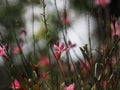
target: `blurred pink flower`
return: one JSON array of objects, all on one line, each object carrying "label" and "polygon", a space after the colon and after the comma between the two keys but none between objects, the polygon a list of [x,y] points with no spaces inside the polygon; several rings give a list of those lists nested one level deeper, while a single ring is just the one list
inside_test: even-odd
[{"label": "blurred pink flower", "polygon": [[67,16],[66,18],[62,17],[61,19],[61,23],[64,25],[70,25],[70,18]]},{"label": "blurred pink flower", "polygon": [[0,56],[4,56],[5,54],[5,46],[0,46]]},{"label": "blurred pink flower", "polygon": [[10,59],[6,53],[5,52],[6,47],[4,46],[0,46],[0,56],[4,57],[6,60],[10,60]]},{"label": "blurred pink flower", "polygon": [[111,23],[112,35],[113,38],[115,35],[120,36],[120,26],[118,21],[114,22],[116,23]]},{"label": "blurred pink flower", "polygon": [[113,68],[116,64],[117,62],[117,60],[115,56],[114,55],[111,60],[111,64]]},{"label": "blurred pink flower", "polygon": [[43,66],[48,66],[49,64],[49,60],[47,56],[43,56],[40,60],[38,64],[40,64],[38,65],[45,67]]},{"label": "blurred pink flower", "polygon": [[24,34],[26,36],[27,35],[27,31],[23,29],[23,30],[20,31],[20,35]]},{"label": "blurred pink flower", "polygon": [[19,47],[17,46],[14,47],[12,52],[13,54],[17,54],[20,53],[20,48],[21,48],[24,46],[21,44],[19,49]]},{"label": "blurred pink flower", "polygon": [[13,83],[11,84],[11,88],[14,89],[20,89],[21,87],[19,82],[17,82],[19,81],[15,79]]},{"label": "blurred pink flower", "polygon": [[67,12],[66,11],[65,9],[64,12],[62,14],[61,19],[61,23],[64,25],[70,25],[71,21],[70,22],[70,17],[69,17]]},{"label": "blurred pink flower", "polygon": [[54,43],[55,54],[55,58],[58,59],[60,58],[61,54],[65,51],[70,51],[68,50],[76,46],[76,44],[72,44],[69,40],[68,42],[68,47],[66,49],[63,42],[55,44]]},{"label": "blurred pink flower", "polygon": [[55,54],[55,58],[58,59],[60,58],[62,52],[66,51],[68,49],[64,47],[64,43],[61,42],[61,43],[54,44]]},{"label": "blurred pink flower", "polygon": [[74,71],[74,67],[72,63],[70,66],[70,71],[73,72]]},{"label": "blurred pink flower", "polygon": [[82,74],[86,74],[89,70],[91,70],[92,67],[91,66],[93,62],[91,59],[90,62],[89,62],[85,60],[84,61],[80,66],[80,69],[82,73]]},{"label": "blurred pink flower", "polygon": [[62,90],[74,90],[74,85],[75,87],[74,83],[72,84],[68,85],[70,86],[64,87],[64,89]]},{"label": "blurred pink flower", "polygon": [[44,72],[41,73],[41,78],[45,80],[48,80],[48,75]]},{"label": "blurred pink flower", "polygon": [[107,80],[103,80],[101,83],[102,88],[105,89],[106,89],[108,84]]},{"label": "blurred pink flower", "polygon": [[110,0],[95,0],[95,5],[104,7],[110,3],[112,1]]}]

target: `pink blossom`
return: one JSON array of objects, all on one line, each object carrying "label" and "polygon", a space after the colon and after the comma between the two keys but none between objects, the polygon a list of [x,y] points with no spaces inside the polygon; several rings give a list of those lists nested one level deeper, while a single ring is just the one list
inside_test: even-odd
[{"label": "pink blossom", "polygon": [[62,52],[63,52],[68,49],[64,47],[64,43],[60,42],[62,43],[56,44],[54,44],[55,54],[55,58],[58,59],[60,58]]},{"label": "pink blossom", "polygon": [[6,60],[10,60],[10,59],[6,53],[5,52],[6,47],[4,46],[0,46],[0,56],[4,57]]},{"label": "pink blossom", "polygon": [[44,72],[41,73],[41,78],[45,80],[49,79],[48,78],[47,74]]},{"label": "pink blossom", "polygon": [[5,46],[0,46],[0,56],[4,56],[5,54]]},{"label": "pink blossom", "polygon": [[20,35],[24,34],[26,36],[27,35],[27,31],[23,29],[23,30],[20,31]]},{"label": "pink blossom", "polygon": [[61,18],[61,21],[63,25],[70,25],[70,18],[67,16],[66,18],[64,17]]},{"label": "pink blossom", "polygon": [[117,62],[117,60],[115,56],[114,55],[111,60],[111,64],[113,68],[116,64]]},{"label": "pink blossom", "polygon": [[105,89],[107,88],[108,84],[107,80],[103,80],[101,83],[102,88]]},{"label": "pink blossom", "polygon": [[17,54],[20,53],[20,49],[21,47],[22,48],[23,45],[20,45],[20,47],[19,49],[19,47],[17,46],[14,47],[12,52],[13,54]]},{"label": "pink blossom", "polygon": [[112,37],[116,36],[114,35],[120,36],[120,26],[118,21],[116,21],[116,22],[111,24],[112,33]]},{"label": "pink blossom", "polygon": [[14,89],[20,89],[21,87],[19,82],[17,82],[19,81],[15,79],[13,83],[11,84],[11,88]]},{"label": "pink blossom", "polygon": [[91,59],[90,62],[89,62],[85,60],[84,61],[80,66],[80,69],[82,73],[82,74],[86,74],[90,69],[91,71],[91,66],[93,62]]},{"label": "pink blossom", "polygon": [[40,59],[39,64],[39,65],[45,67],[43,66],[48,66],[49,64],[49,60],[47,56],[44,56]]},{"label": "pink blossom", "polygon": [[61,42],[61,43],[54,44],[55,54],[55,58],[58,59],[60,58],[61,54],[65,51],[70,51],[68,50],[76,46],[76,44],[72,44],[69,40],[68,42],[68,46],[69,47],[65,48],[64,43]]},{"label": "pink blossom", "polygon": [[95,5],[104,7],[110,3],[112,1],[110,0],[95,0]]},{"label": "pink blossom", "polygon": [[75,83],[71,84],[63,89],[64,90],[74,90],[74,86],[76,85],[73,84]]},{"label": "pink blossom", "polygon": [[62,15],[61,18],[61,23],[64,25],[70,25],[70,21],[71,23],[70,18],[71,17],[69,17],[67,12],[65,11],[67,10],[65,10]]}]

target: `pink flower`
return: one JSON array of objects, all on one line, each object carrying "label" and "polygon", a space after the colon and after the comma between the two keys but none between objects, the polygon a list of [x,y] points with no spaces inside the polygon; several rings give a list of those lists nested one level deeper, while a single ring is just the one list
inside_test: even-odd
[{"label": "pink flower", "polygon": [[6,54],[5,51],[5,46],[0,46],[0,56],[4,56]]},{"label": "pink flower", "polygon": [[103,80],[101,83],[102,88],[105,89],[107,88],[108,84],[107,80]]},{"label": "pink flower", "polygon": [[66,18],[64,17],[61,18],[61,23],[64,25],[70,25],[70,18],[67,16]]},{"label": "pink flower", "polygon": [[61,19],[61,23],[64,25],[70,25],[71,21],[70,22],[70,17],[68,15],[66,11],[64,11],[62,16]]},{"label": "pink flower", "polygon": [[66,48],[64,47],[64,43],[61,42],[61,43],[54,44],[55,54],[55,58],[58,59],[60,58],[61,54],[65,51],[70,51],[68,50],[76,46],[76,44],[72,44],[69,40],[68,42],[68,47]]},{"label": "pink flower", "polygon": [[48,78],[47,74],[44,72],[41,73],[41,78],[45,80],[49,79]]},{"label": "pink flower", "polygon": [[95,5],[104,7],[110,3],[112,1],[110,0],[95,0]]},{"label": "pink flower", "polygon": [[0,46],[0,56],[1,56],[8,60],[10,59],[6,53],[5,52],[6,47],[4,46]]},{"label": "pink flower", "polygon": [[19,81],[15,79],[13,83],[11,84],[11,88],[14,89],[20,89],[21,87],[19,82],[17,82]]},{"label": "pink flower", "polygon": [[24,34],[26,36],[27,35],[27,31],[23,29],[23,30],[20,31],[20,35]]},{"label": "pink flower", "polygon": [[71,84],[67,87],[66,87],[62,90],[74,90],[74,85],[75,87],[74,83],[72,84]]},{"label": "pink flower", "polygon": [[55,58],[58,59],[60,58],[62,51],[63,53],[66,49],[67,51],[67,48],[64,48],[64,43],[60,42],[62,43],[56,44],[54,44],[55,54]]},{"label": "pink flower", "polygon": [[17,54],[20,53],[20,48],[22,48],[23,45],[21,44],[19,49],[19,47],[18,46],[14,47],[12,52],[13,54]]},{"label": "pink flower", "polygon": [[91,66],[93,62],[91,59],[90,62],[89,62],[85,60],[84,61],[80,66],[80,69],[82,73],[82,74],[86,74],[90,69],[91,71]]},{"label": "pink flower", "polygon": [[118,21],[116,21],[116,22],[111,24],[112,33],[112,37],[116,36],[114,35],[120,36],[120,26]]},{"label": "pink flower", "polygon": [[117,61],[116,57],[113,56],[111,60],[111,64],[113,68],[116,64],[117,62]]},{"label": "pink flower", "polygon": [[39,64],[39,65],[45,67],[43,66],[48,66],[49,64],[49,60],[47,56],[44,56],[40,59]]}]

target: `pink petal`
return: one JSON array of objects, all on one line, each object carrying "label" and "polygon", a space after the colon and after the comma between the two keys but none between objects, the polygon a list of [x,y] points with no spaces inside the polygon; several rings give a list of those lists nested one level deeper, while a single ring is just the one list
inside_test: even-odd
[{"label": "pink petal", "polygon": [[105,80],[103,80],[102,83],[102,88],[106,89],[108,84],[109,83]]},{"label": "pink petal", "polygon": [[99,5],[99,0],[95,0],[95,4],[98,5]]},{"label": "pink petal", "polygon": [[104,7],[112,1],[110,0],[95,0],[95,4],[98,6],[100,6]]},{"label": "pink petal", "polygon": [[61,54],[62,53],[55,53],[54,57],[56,58],[54,59],[59,59]]},{"label": "pink petal", "polygon": [[17,46],[15,47],[14,48],[12,53],[15,54],[19,53],[20,51],[19,47]]},{"label": "pink petal", "polygon": [[75,83],[71,84],[67,87],[66,87],[62,90],[74,90],[74,84]]},{"label": "pink petal", "polygon": [[20,89],[21,87],[19,82],[15,79],[11,86],[12,89]]},{"label": "pink petal", "polygon": [[106,0],[106,2],[108,5],[111,1],[112,0]]},{"label": "pink petal", "polygon": [[26,29],[25,31],[24,29],[20,31],[20,35],[23,34],[26,36],[27,34]]},{"label": "pink petal", "polygon": [[54,48],[55,50],[59,50],[59,47],[55,44],[54,43]]},{"label": "pink petal", "polygon": [[119,26],[119,24],[117,20],[115,23],[115,28],[117,29]]},{"label": "pink petal", "polygon": [[43,56],[40,61],[40,63],[39,61],[40,66],[48,66],[49,64],[49,60],[47,56]]},{"label": "pink petal", "polygon": [[116,33],[116,35],[120,36],[120,30],[117,30]]},{"label": "pink petal", "polygon": [[0,45],[0,56],[6,55],[5,54],[5,47],[3,46],[1,47]]},{"label": "pink petal", "polygon": [[20,48],[19,47],[18,46],[14,47],[12,52],[13,54],[17,54],[20,53],[20,49],[21,48],[21,50],[23,46],[22,42],[20,45]]},{"label": "pink petal", "polygon": [[60,50],[62,50],[64,47],[64,43],[61,42],[59,45]]},{"label": "pink petal", "polygon": [[48,78],[47,77],[46,73],[44,72],[41,73],[41,78],[44,79]]},{"label": "pink petal", "polygon": [[111,23],[111,28],[114,32],[115,29],[113,23]]}]

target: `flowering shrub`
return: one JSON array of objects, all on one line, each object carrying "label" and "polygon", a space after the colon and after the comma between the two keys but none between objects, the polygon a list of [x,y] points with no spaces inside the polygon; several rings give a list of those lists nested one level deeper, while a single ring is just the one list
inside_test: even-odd
[{"label": "flowering shrub", "polygon": [[[11,26],[12,30],[13,41],[10,42],[8,38],[7,40],[0,32],[1,37],[0,48],[0,57],[2,57],[5,63],[6,70],[8,75],[10,79],[10,84],[4,89],[7,90],[47,90],[119,90],[120,86],[120,55],[119,49],[120,33],[120,29],[119,20],[115,16],[111,16],[109,12],[109,7],[108,7],[112,0],[97,0],[91,1],[93,0],[88,1],[84,0],[73,2],[75,3],[79,2],[83,7],[75,7],[81,10],[86,10],[84,15],[86,15],[87,25],[85,22],[81,22],[83,26],[85,23],[85,28],[87,28],[86,32],[82,27],[76,26],[78,28],[78,32],[70,30],[76,27],[71,25],[76,23],[79,15],[78,11],[73,9],[75,11],[77,11],[76,15],[72,14],[68,15],[69,11],[73,10],[66,8],[73,6],[72,8],[76,6],[72,3],[70,3],[71,6],[68,5],[66,0],[64,3],[64,8],[59,10],[56,3],[57,0],[54,0],[55,9],[51,10],[51,7],[46,4],[50,1],[44,0],[40,0],[39,4],[42,8],[41,13],[42,11],[41,18],[41,31],[36,34],[33,29],[35,29],[34,24],[36,24],[35,20],[34,3],[32,0],[28,1],[32,6],[32,37],[28,38],[27,30],[18,28],[20,24],[18,22]],[[91,20],[92,15],[94,16],[95,20],[94,26],[97,31],[97,35],[93,33],[91,29],[95,29],[91,25],[92,21]],[[95,39],[91,38],[96,35],[97,40],[99,41],[96,43],[91,42]],[[78,41],[79,42],[83,42],[82,45],[84,46],[79,46],[80,45],[74,42],[76,38]],[[78,55],[82,52],[83,59]],[[70,52],[72,50],[76,58]],[[78,51],[73,48],[79,47]],[[61,41],[60,33],[63,36]],[[21,63],[16,65],[16,61]],[[56,16],[52,15],[56,12]],[[49,12],[53,12],[50,15]],[[61,12],[64,12],[61,16]],[[70,18],[74,16],[74,19]],[[83,35],[83,37],[79,36],[79,35]],[[83,39],[86,37],[87,35],[87,39]],[[71,38],[75,38],[75,39],[71,40]],[[6,5],[8,4],[6,1]],[[8,8],[9,11],[9,7],[5,7]],[[55,18],[57,15],[57,19]],[[78,38],[76,37],[78,34]],[[93,7],[98,6],[100,7]],[[87,8],[82,8],[85,7]],[[76,59],[78,60],[73,60]]]}]

